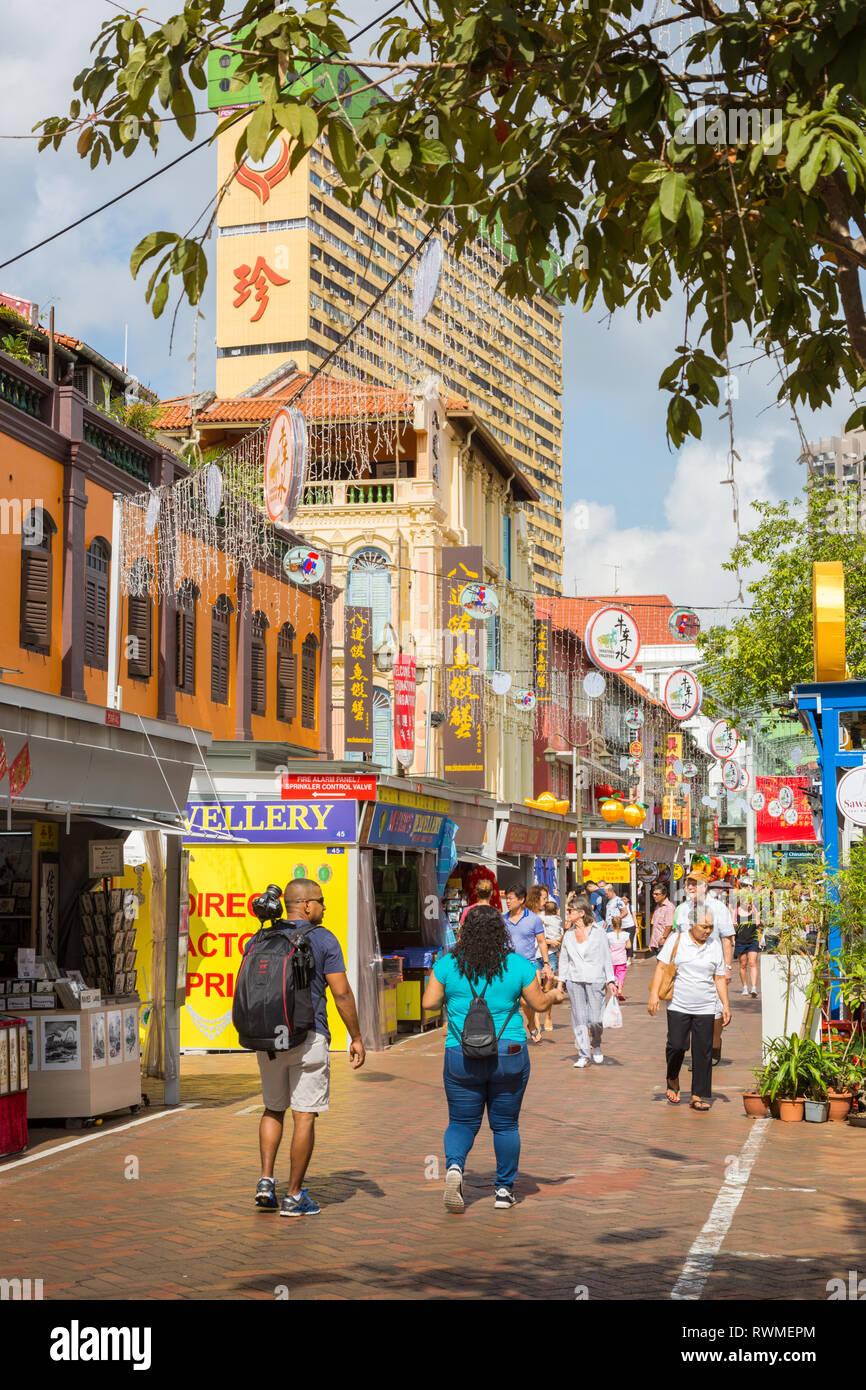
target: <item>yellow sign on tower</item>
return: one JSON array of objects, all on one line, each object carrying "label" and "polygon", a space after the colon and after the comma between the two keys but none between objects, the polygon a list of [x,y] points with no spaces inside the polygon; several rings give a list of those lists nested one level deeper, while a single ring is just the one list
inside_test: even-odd
[{"label": "yellow sign on tower", "polygon": [[841,561],[829,562],[813,562],[813,621],[814,673],[816,682],[832,682],[845,680],[848,674],[846,662],[844,570]]}]

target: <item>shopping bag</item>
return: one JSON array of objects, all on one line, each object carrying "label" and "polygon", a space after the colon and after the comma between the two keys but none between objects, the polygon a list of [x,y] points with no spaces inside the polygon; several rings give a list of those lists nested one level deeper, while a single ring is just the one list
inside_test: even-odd
[{"label": "shopping bag", "polygon": [[602,1020],[603,1029],[619,1028],[623,1026],[622,1014],[618,1000],[615,996],[611,996],[606,1004]]}]

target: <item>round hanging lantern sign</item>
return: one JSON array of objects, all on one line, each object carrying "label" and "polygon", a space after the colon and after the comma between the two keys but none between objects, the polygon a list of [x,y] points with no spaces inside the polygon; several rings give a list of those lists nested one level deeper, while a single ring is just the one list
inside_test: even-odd
[{"label": "round hanging lantern sign", "polygon": [[800,745],[794,745],[789,752],[789,758],[792,763],[799,766],[803,760],[803,751]]},{"label": "round hanging lantern sign", "polygon": [[696,777],[699,771],[697,764],[692,761],[685,761],[682,763],[681,774],[684,778],[691,780]]},{"label": "round hanging lantern sign", "polygon": [[290,549],[283,558],[283,568],[288,578],[296,583],[307,585],[312,585],[323,577],[325,570],[325,561],[323,556],[313,549],[301,546]]},{"label": "round hanging lantern sign", "polygon": [[789,825],[795,825],[798,819],[798,814],[795,808],[791,807],[784,810],[783,817],[784,821]]},{"label": "round hanging lantern sign", "polygon": [[753,811],[758,812],[764,809],[765,803],[765,795],[761,792],[756,790],[749,799],[749,805]]},{"label": "round hanging lantern sign", "polygon": [[471,583],[466,585],[460,590],[459,603],[465,612],[474,617],[483,618],[495,615],[499,608],[499,601],[494,589],[488,585],[477,583]]},{"label": "round hanging lantern sign", "polygon": [[737,730],[726,720],[719,720],[711,729],[708,742],[709,752],[715,757],[723,761],[732,757],[736,751],[739,744],[739,736]]},{"label": "round hanging lantern sign", "polygon": [[706,807],[713,807],[716,803],[715,798],[708,795],[702,795],[700,803]]},{"label": "round hanging lantern sign", "polygon": [[629,745],[629,754],[634,758],[638,759],[642,757],[643,753],[643,746],[640,741],[634,740]]},{"label": "round hanging lantern sign", "polygon": [[211,463],[204,471],[205,504],[210,517],[216,518],[221,508],[223,495],[223,477],[219,468],[215,463]]},{"label": "round hanging lantern sign", "polygon": [[699,617],[693,610],[686,608],[677,608],[671,614],[668,621],[670,633],[676,641],[685,643],[694,641],[699,634],[701,629]]},{"label": "round hanging lantern sign", "polygon": [[643,711],[638,707],[631,707],[626,711],[625,721],[627,726],[638,729],[643,725],[645,717]]},{"label": "round hanging lantern sign", "polygon": [[783,808],[778,798],[774,798],[769,803],[767,810],[769,816],[778,819],[783,813]]},{"label": "round hanging lantern sign", "polygon": [[520,690],[515,693],[513,697],[513,703],[517,708],[529,711],[535,708],[537,701],[535,693],[529,690]]},{"label": "round hanging lantern sign", "polygon": [[740,773],[739,766],[731,760],[724,761],[722,769],[722,779],[724,787],[729,791],[734,791],[739,787]]},{"label": "round hanging lantern sign", "polygon": [[640,650],[641,642],[640,631],[634,616],[626,610],[617,606],[610,606],[599,610],[590,617],[585,630],[584,641],[590,660],[601,670],[607,672],[622,672],[634,665]]},{"label": "round hanging lantern sign", "polygon": [[412,311],[413,321],[417,326],[422,323],[433,304],[439,284],[442,264],[442,244],[439,238],[433,236],[424,248],[419,258],[414,281]]},{"label": "round hanging lantern sign", "polygon": [[663,702],[668,712],[677,720],[691,719],[699,710],[702,698],[702,690],[699,682],[688,670],[678,669],[668,677],[664,687]]},{"label": "round hanging lantern sign", "polygon": [[585,692],[589,698],[594,699],[603,695],[606,687],[606,683],[603,675],[598,671],[591,671],[584,677],[583,686]]},{"label": "round hanging lantern sign", "polygon": [[747,790],[750,784],[750,775],[745,767],[740,767],[739,780],[737,790],[742,791],[740,792]]},{"label": "round hanging lantern sign", "polygon": [[264,496],[267,513],[272,522],[280,520],[286,508],[295,468],[295,437],[294,424],[288,410],[281,407],[272,421],[265,448],[264,469]]},{"label": "round hanging lantern sign", "polygon": [[145,516],[145,531],[148,536],[152,535],[157,526],[160,510],[160,500],[157,493],[151,492],[147,505]]},{"label": "round hanging lantern sign", "polygon": [[683,767],[683,761],[679,758],[675,758],[671,766],[671,770],[676,778],[682,777]]},{"label": "round hanging lantern sign", "polygon": [[493,690],[496,695],[503,695],[507,693],[511,687],[512,683],[512,677],[508,672],[500,671],[494,671],[491,676],[491,685]]},{"label": "round hanging lantern sign", "polygon": [[866,826],[866,768],[851,768],[840,780],[837,789],[837,806],[846,819],[860,826]]},{"label": "round hanging lantern sign", "polygon": [[780,804],[784,810],[793,808],[795,800],[794,792],[789,785],[784,785],[779,788],[778,797]]}]

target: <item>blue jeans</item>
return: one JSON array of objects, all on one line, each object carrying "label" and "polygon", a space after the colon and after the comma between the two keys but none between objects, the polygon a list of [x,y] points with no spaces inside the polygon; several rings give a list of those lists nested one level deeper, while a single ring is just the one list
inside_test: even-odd
[{"label": "blue jeans", "polygon": [[[493,1133],[496,1162],[496,1185],[512,1188],[516,1175],[520,1151],[519,1114],[530,1071],[527,1043],[517,1044],[499,1040],[497,1058],[474,1059],[465,1057],[460,1047],[445,1047],[444,1084],[449,1110],[449,1123],[444,1136],[446,1167],[455,1164],[463,1169],[481,1124],[486,1106],[490,1128]],[[518,1051],[509,1054],[508,1047],[517,1047]]]}]

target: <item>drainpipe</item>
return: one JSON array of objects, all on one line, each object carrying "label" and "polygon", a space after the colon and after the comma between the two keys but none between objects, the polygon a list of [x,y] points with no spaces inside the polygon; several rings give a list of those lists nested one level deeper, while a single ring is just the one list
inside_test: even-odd
[{"label": "drainpipe", "polygon": [[[462,544],[469,545],[469,539],[464,523],[465,510],[463,504],[463,494],[462,487],[458,487],[458,529],[462,537]],[[477,425],[473,424],[468,431],[464,445],[458,447],[458,463],[461,469],[465,463],[471,444],[472,437],[476,431]]]}]

